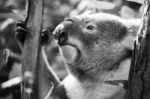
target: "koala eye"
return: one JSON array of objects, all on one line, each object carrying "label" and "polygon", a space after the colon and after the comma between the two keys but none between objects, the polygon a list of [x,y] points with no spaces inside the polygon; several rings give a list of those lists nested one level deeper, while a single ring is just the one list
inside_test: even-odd
[{"label": "koala eye", "polygon": [[88,30],[93,30],[94,28],[94,26],[92,25],[90,25],[88,26],[87,27]]},{"label": "koala eye", "polygon": [[83,29],[84,32],[90,34],[97,33],[97,27],[95,23],[88,23],[90,24],[86,24],[86,25]]}]

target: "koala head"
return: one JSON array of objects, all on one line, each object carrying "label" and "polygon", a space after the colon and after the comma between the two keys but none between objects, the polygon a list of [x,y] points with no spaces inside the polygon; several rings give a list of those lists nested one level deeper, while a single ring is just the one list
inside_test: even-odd
[{"label": "koala head", "polygon": [[131,57],[132,47],[133,49],[133,43],[135,39],[137,33],[133,30],[137,30],[137,24],[131,24],[131,20],[124,20],[117,16],[113,15],[100,13],[101,14],[81,15],[65,19],[64,21],[57,26],[54,32],[54,35],[57,42],[60,47],[60,49],[69,69],[69,71],[75,74],[85,75],[87,76],[96,75],[102,72],[109,71],[114,69],[117,68],[118,64],[123,60]]}]

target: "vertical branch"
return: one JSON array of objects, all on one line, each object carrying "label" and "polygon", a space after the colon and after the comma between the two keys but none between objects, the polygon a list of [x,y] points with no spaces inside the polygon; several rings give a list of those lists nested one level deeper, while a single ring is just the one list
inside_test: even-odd
[{"label": "vertical branch", "polygon": [[40,46],[39,42],[40,40],[40,32],[42,27],[42,23],[43,7],[43,0],[28,0],[28,9],[26,21],[26,26],[28,30],[31,34],[31,35],[25,42],[23,50],[23,59],[22,64],[23,62],[22,71],[22,75],[24,79],[24,82],[22,84],[22,94],[21,99],[38,99],[38,81],[37,68],[38,70],[37,64],[37,60],[39,56],[38,56],[41,49]]},{"label": "vertical branch", "polygon": [[58,87],[60,83],[59,79],[56,74],[50,66],[48,62],[47,57],[45,54],[45,51],[43,46],[40,54],[40,57],[38,57],[38,71],[37,69],[38,75],[37,73],[38,77],[39,93],[38,92],[39,99],[48,99],[52,96],[51,95],[55,89],[56,88]]},{"label": "vertical branch", "polygon": [[2,49],[4,50],[0,50],[0,71],[3,67],[5,63],[6,64],[8,60],[8,57],[12,55],[11,54],[12,52],[8,49]]},{"label": "vertical branch", "polygon": [[145,0],[145,4],[143,16],[142,23],[140,27],[138,38],[136,42],[135,42],[133,54],[132,58],[130,71],[129,78],[129,89],[127,93],[127,99],[149,99],[150,97],[150,8],[150,0]]}]

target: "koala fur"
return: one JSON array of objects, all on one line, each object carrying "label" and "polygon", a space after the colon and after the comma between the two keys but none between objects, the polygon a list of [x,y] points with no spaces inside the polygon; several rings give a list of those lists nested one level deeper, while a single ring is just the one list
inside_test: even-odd
[{"label": "koala fur", "polygon": [[105,83],[105,81],[122,80],[128,80],[128,76],[130,65],[130,60],[133,48],[133,43],[136,38],[140,20],[124,20],[117,16],[109,14],[99,13],[97,14],[85,15],[81,15],[65,19],[65,20],[56,27],[54,34],[56,40],[58,44],[62,55],[66,63],[69,75],[63,80],[60,86],[65,90],[66,98],[56,98],[59,99],[124,99],[125,91],[121,82],[118,86]]}]

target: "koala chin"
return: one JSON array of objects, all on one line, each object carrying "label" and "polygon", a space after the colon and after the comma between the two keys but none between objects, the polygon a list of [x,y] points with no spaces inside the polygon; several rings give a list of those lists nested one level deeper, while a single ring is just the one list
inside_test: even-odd
[{"label": "koala chin", "polygon": [[136,39],[137,33],[139,27],[140,19],[128,20],[124,20],[117,16],[109,14],[99,13],[97,14],[85,15],[81,15],[65,19],[62,23],[59,24],[54,31],[54,36],[59,46],[62,56],[63,56],[67,66],[66,67],[68,71],[68,75],[61,83],[66,93],[67,99],[124,99],[125,91],[122,81],[127,81],[129,72],[131,55],[132,53],[134,40]]}]

